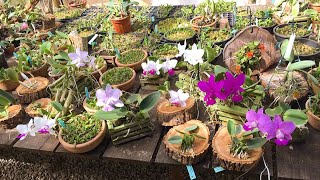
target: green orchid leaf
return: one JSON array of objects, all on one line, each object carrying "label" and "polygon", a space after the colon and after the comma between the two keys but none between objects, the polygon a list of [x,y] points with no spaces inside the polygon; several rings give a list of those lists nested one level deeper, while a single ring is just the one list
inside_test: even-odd
[{"label": "green orchid leaf", "polygon": [[312,68],[310,67],[315,66],[315,62],[311,60],[304,60],[302,61],[296,62],[289,65],[288,68],[289,71],[300,70],[308,68]]},{"label": "green orchid leaf", "polygon": [[68,35],[60,31],[55,31],[56,34],[61,37],[68,39],[69,38]]},{"label": "green orchid leaf", "polygon": [[250,150],[255,149],[261,147],[267,142],[267,139],[259,137],[254,138],[250,139],[247,141],[247,145],[248,149],[252,149]]},{"label": "green orchid leaf", "polygon": [[284,58],[286,61],[290,61],[290,62],[294,60],[294,54],[293,50],[291,51],[290,56],[289,58],[285,58],[285,55],[286,53],[289,41],[288,39],[284,39],[286,40],[282,41],[280,49],[282,57],[284,57]]},{"label": "green orchid leaf", "polygon": [[176,66],[176,68],[182,68],[187,67],[187,62],[185,61],[179,61]]},{"label": "green orchid leaf", "polygon": [[58,55],[54,56],[54,59],[59,60],[69,60],[70,59],[67,52],[61,51]]},{"label": "green orchid leaf", "polygon": [[6,69],[7,76],[8,76],[10,80],[17,82],[19,81],[19,75],[17,71],[13,68],[10,68]]},{"label": "green orchid leaf", "polygon": [[304,12],[305,15],[314,15],[318,13],[316,10],[312,9],[306,9]]},{"label": "green orchid leaf", "polygon": [[140,94],[130,94],[128,98],[127,97],[124,103],[127,104],[131,104],[137,102],[141,102],[142,100],[142,98]]},{"label": "green orchid leaf", "polygon": [[266,114],[272,117],[274,117],[276,115],[281,115],[283,111],[283,109],[279,106],[276,107],[272,109],[273,108],[267,108],[265,111]]},{"label": "green orchid leaf", "polygon": [[106,112],[102,110],[98,110],[94,115],[94,117],[100,120],[115,120],[125,117],[128,113],[127,109],[125,108],[118,108],[120,109],[116,109],[112,111]]},{"label": "green orchid leaf", "polygon": [[233,121],[229,120],[227,123],[227,127],[228,133],[232,136],[236,135],[235,131],[236,133],[236,125]]},{"label": "green orchid leaf", "polygon": [[55,101],[51,101],[52,108],[53,106],[58,112],[62,112],[63,108],[63,107],[59,102]]},{"label": "green orchid leaf", "polygon": [[182,137],[180,136],[173,136],[169,138],[168,141],[170,144],[178,144],[182,143]]},{"label": "green orchid leaf", "polygon": [[143,99],[140,104],[140,111],[144,112],[145,113],[151,110],[157,103],[159,99],[161,94],[159,93],[161,92],[158,91],[154,92],[150,94]]},{"label": "green orchid leaf", "polygon": [[286,111],[283,116],[284,121],[289,121],[293,122],[296,126],[305,125],[307,123],[308,119],[307,115],[302,111],[298,109],[290,109]]},{"label": "green orchid leaf", "polygon": [[0,106],[2,106],[6,107],[10,105],[10,101],[6,98],[4,96],[0,96]]},{"label": "green orchid leaf", "polygon": [[185,131],[189,132],[192,131],[196,130],[198,127],[199,126],[194,124],[190,126],[186,128],[185,127]]},{"label": "green orchid leaf", "polygon": [[243,137],[246,137],[258,132],[259,132],[259,129],[257,128],[254,129],[250,131],[247,131],[242,134]]},{"label": "green orchid leaf", "polygon": [[168,92],[170,89],[170,82],[169,81],[165,81],[164,84],[157,87],[158,90],[164,92]]},{"label": "green orchid leaf", "polygon": [[316,78],[312,75],[308,73],[307,74],[307,75],[311,80],[314,85],[319,86],[319,81],[316,79],[318,78]]},{"label": "green orchid leaf", "polygon": [[217,56],[217,54],[214,48],[208,47],[209,46],[205,47],[205,51],[207,59],[208,62],[212,62]]},{"label": "green orchid leaf", "polygon": [[214,68],[214,74],[217,75],[221,73],[223,73],[223,74],[229,70],[219,65],[216,65]]},{"label": "green orchid leaf", "polygon": [[0,89],[0,97],[6,98],[11,104],[14,104],[15,102],[15,100],[13,96],[9,93]]},{"label": "green orchid leaf", "polygon": [[297,17],[299,13],[300,7],[299,6],[299,2],[294,2],[296,3],[292,6],[292,10],[291,14],[293,17]]},{"label": "green orchid leaf", "polygon": [[290,105],[286,103],[281,102],[279,103],[279,107],[283,108],[282,109],[282,112],[285,112],[291,108],[291,106]]},{"label": "green orchid leaf", "polygon": [[193,135],[197,137],[198,138],[202,139],[206,139],[206,138],[194,133],[190,134]]},{"label": "green orchid leaf", "polygon": [[235,131],[235,135],[240,134],[242,131],[242,125],[238,124],[237,126],[236,124]]}]

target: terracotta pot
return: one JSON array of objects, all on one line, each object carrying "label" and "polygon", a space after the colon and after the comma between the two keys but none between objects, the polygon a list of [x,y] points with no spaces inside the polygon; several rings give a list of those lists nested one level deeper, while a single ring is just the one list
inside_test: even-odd
[{"label": "terracotta pot", "polygon": [[88,106],[87,101],[86,103],[87,98],[85,98],[83,102],[83,107],[86,111],[87,112],[90,114],[94,114],[94,113],[98,111],[96,109],[92,109],[89,107]]},{"label": "terracotta pot", "polygon": [[37,109],[36,110],[32,109],[32,105],[35,103],[39,103],[40,105],[39,109],[40,108],[44,110],[48,110],[47,109],[50,104],[51,100],[50,98],[42,98],[40,99],[39,99],[30,104],[25,108],[25,112],[31,117],[39,117],[40,114],[39,113]]},{"label": "terracotta pot", "polygon": [[198,19],[202,18],[202,16],[196,16],[198,17],[194,17],[190,22],[191,26],[192,26],[193,30],[199,32],[201,28],[214,28],[217,22],[217,19],[215,19],[215,21],[210,24],[205,25],[203,26],[199,26],[193,23],[193,21],[194,21]]},{"label": "terracotta pot", "polygon": [[96,137],[85,143],[74,145],[75,144],[70,144],[66,142],[62,139],[62,130],[59,131],[58,137],[59,141],[64,148],[68,151],[72,153],[84,153],[92,150],[98,146],[103,140],[105,138],[106,132],[107,130],[105,121],[102,121],[101,131],[98,133]]},{"label": "terracotta pot", "polygon": [[320,13],[320,4],[310,4],[312,3],[309,4],[311,8],[315,10],[319,13]]},{"label": "terracotta pot", "polygon": [[10,80],[7,80],[0,82],[0,89],[5,91],[9,91],[7,92],[15,90],[19,85],[19,82],[17,82]]},{"label": "terracotta pot", "polygon": [[76,1],[72,1],[68,3],[68,6],[71,8],[84,8],[85,7],[87,2],[85,1],[87,0],[82,0],[82,2],[78,3]]},{"label": "terracotta pot", "polygon": [[221,127],[215,135],[212,141],[212,144],[213,152],[216,158],[216,161],[219,165],[228,170],[237,171],[241,171],[245,172],[249,170],[254,168],[258,163],[260,159],[263,154],[263,150],[261,147],[253,150],[249,151],[248,152],[249,157],[246,159],[240,159],[236,157],[232,157],[234,156],[229,152],[229,146],[232,142],[230,135],[228,133],[227,127]]},{"label": "terracotta pot", "polygon": [[101,68],[93,72],[92,73],[93,77],[94,76],[98,81],[100,77],[105,71],[106,73],[107,68],[107,64],[105,63]]},{"label": "terracotta pot", "polygon": [[[314,95],[315,93],[315,95],[319,93],[320,91],[320,86],[315,85],[312,81],[308,75],[307,77],[307,81],[313,92]],[[315,68],[311,70],[308,72],[310,74],[317,69]]]},{"label": "terracotta pot", "polygon": [[317,130],[320,130],[320,117],[317,116],[312,113],[309,107],[310,99],[308,99],[305,105],[306,109],[308,110],[306,114],[307,114],[308,118],[308,122],[311,126]]},{"label": "terracotta pot", "polygon": [[[121,90],[126,91],[130,90],[133,86],[135,82],[136,74],[136,72],[131,68],[130,67],[131,71],[132,69],[133,75],[129,81],[128,79],[128,81],[121,84],[113,85],[112,86],[113,88],[117,88]],[[99,81],[101,85],[105,83],[103,81],[102,79],[105,73],[109,72],[107,71],[102,75],[100,76]],[[122,67],[114,67],[117,68],[124,68]]]},{"label": "terracotta pot", "polygon": [[130,16],[126,16],[128,17],[120,18],[111,18],[110,20],[113,26],[114,31],[119,34],[123,34],[126,33],[131,32],[131,23]]},{"label": "terracotta pot", "polygon": [[12,105],[7,108],[8,113],[8,117],[0,117],[0,127],[4,128],[5,129],[11,129],[15,128],[18,124],[20,124],[24,122],[24,112],[22,108],[21,104],[17,104],[19,105]]},{"label": "terracotta pot", "polygon": [[[118,61],[118,57],[116,57],[115,62],[118,67],[128,67],[132,68],[137,71],[138,70],[142,69],[141,64],[145,61],[146,61],[148,55],[147,51],[146,51],[142,49],[140,50],[143,51],[144,55],[143,59],[142,59],[139,61],[135,63],[129,64],[123,64]],[[120,54],[124,54],[130,51],[137,50],[135,49],[131,49],[133,50],[129,50],[122,53]]]}]

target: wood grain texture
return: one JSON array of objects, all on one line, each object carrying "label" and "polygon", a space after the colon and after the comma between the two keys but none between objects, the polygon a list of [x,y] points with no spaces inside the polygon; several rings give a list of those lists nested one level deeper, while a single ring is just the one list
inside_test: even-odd
[{"label": "wood grain texture", "polygon": [[45,135],[37,135],[36,137],[28,136],[23,140],[19,141],[18,141],[12,146],[16,148],[20,148],[28,150],[40,150],[42,146],[46,144],[46,141],[52,136],[48,134],[43,134]]},{"label": "wood grain texture", "polygon": [[14,130],[16,129],[10,130],[8,130],[0,129],[0,147],[8,147],[12,146],[15,141],[17,141],[16,136],[18,136],[19,135],[18,131]]},{"label": "wood grain texture", "polygon": [[292,147],[288,146],[280,147],[281,146],[276,147],[276,160],[278,175],[279,178],[305,179],[315,180],[319,179],[320,151],[320,146],[319,141],[320,137],[320,133],[311,127],[309,126],[310,135],[306,138],[305,143],[296,143],[292,144]]}]

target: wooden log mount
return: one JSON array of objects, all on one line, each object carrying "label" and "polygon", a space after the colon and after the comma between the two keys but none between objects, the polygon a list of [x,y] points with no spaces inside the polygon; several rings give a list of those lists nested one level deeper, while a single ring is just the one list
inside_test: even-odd
[{"label": "wooden log mount", "polygon": [[36,117],[40,116],[38,109],[40,109],[47,110],[50,105],[51,99],[49,98],[43,98],[39,99],[30,104],[25,108],[25,112],[31,117]]},{"label": "wooden log mount", "polygon": [[48,95],[47,88],[49,84],[49,80],[43,77],[34,77],[29,79],[30,81],[30,82],[26,80],[22,83],[27,84],[29,84],[31,81],[31,87],[27,87],[21,84],[17,87],[16,91],[21,104],[31,103],[32,102],[38,99],[46,97]]},{"label": "wooden log mount", "polygon": [[212,141],[213,155],[214,153],[215,163],[226,169],[236,171],[241,171],[245,172],[249,170],[254,168],[258,163],[260,159],[263,154],[263,150],[261,147],[256,149],[254,149],[248,152],[249,156],[247,159],[240,159],[236,157],[232,157],[234,156],[230,153],[229,147],[232,142],[231,143],[231,138],[226,127],[221,127],[215,135]]},{"label": "wooden log mount", "polygon": [[170,105],[170,101],[166,100],[158,105],[157,109],[158,117],[158,121],[164,126],[173,126],[177,125],[182,124],[194,118],[194,116],[196,113],[195,99],[193,98],[189,98],[186,102],[186,106],[184,107],[179,107]]},{"label": "wooden log mount", "polygon": [[19,104],[17,105],[13,105],[9,106],[7,110],[8,114],[8,116],[6,117],[0,117],[0,127],[1,127],[5,129],[11,129],[15,128],[18,124],[20,124],[24,122],[24,112],[21,105]]},{"label": "wooden log mount", "polygon": [[72,33],[71,31],[69,35],[68,35],[75,48],[79,48],[83,51],[88,51],[88,38],[84,37],[81,37],[77,31],[72,31]]},{"label": "wooden log mount", "polygon": [[145,90],[158,90],[158,86],[162,85],[168,80],[168,76],[167,74],[162,77],[151,78],[145,77],[142,75],[139,76],[140,80],[141,88]]},{"label": "wooden log mount", "polygon": [[[163,142],[165,146],[165,150],[168,155],[169,156],[173,159],[183,164],[195,164],[202,160],[205,156],[209,147],[209,142],[210,132],[208,127],[200,121],[198,120],[190,120],[183,124],[176,126],[175,127],[170,129],[163,139]],[[207,139],[203,139],[197,138],[195,137],[192,149],[192,151],[188,151],[184,152],[181,149],[181,144],[170,144],[168,141],[169,138],[173,136],[183,136],[183,135],[175,130],[176,129],[180,131],[184,132],[184,129],[192,125],[196,125],[198,126],[197,133],[198,135],[203,137]]]}]

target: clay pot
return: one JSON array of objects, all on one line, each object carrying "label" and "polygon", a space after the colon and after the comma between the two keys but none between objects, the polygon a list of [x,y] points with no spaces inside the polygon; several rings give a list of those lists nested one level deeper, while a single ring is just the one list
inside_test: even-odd
[{"label": "clay pot", "polygon": [[15,90],[19,85],[19,82],[14,81],[10,80],[7,80],[0,82],[0,89],[8,92],[11,91]]},{"label": "clay pot", "polygon": [[31,117],[39,117],[40,115],[37,109],[36,110],[32,109],[33,104],[37,103],[41,104],[39,108],[44,109],[42,110],[47,110],[48,106],[50,105],[51,99],[49,98],[43,98],[39,99],[30,104],[25,108],[25,112]]},{"label": "clay pot", "polygon": [[87,98],[85,98],[83,102],[83,107],[86,111],[87,112],[90,114],[93,114],[97,112],[97,110],[96,109],[92,109],[89,107],[88,106],[87,101],[86,103]]},{"label": "clay pot", "polygon": [[[202,160],[206,155],[207,151],[209,147],[209,142],[210,132],[207,126],[200,121],[198,120],[191,120],[187,122],[170,129],[163,139],[163,142],[165,146],[166,153],[173,159],[183,164],[195,164]],[[179,136],[183,137],[182,133],[177,132],[176,129],[182,131],[186,128],[191,126],[192,125],[198,125],[197,134],[198,135],[205,138],[206,139],[202,139],[195,137],[192,149],[192,151],[188,151],[184,152],[181,149],[181,144],[172,144],[168,142],[168,139],[173,136]]]},{"label": "clay pot", "polygon": [[320,4],[311,4],[310,2],[309,6],[313,9],[317,11],[319,14],[320,12]]},{"label": "clay pot", "polygon": [[98,146],[103,140],[105,138],[106,132],[107,130],[105,121],[102,121],[101,131],[98,133],[96,137],[85,143],[79,144],[73,145],[75,144],[70,144],[64,141],[62,137],[62,130],[60,129],[58,136],[59,141],[64,148],[68,151],[72,153],[84,153],[92,150]]},{"label": "clay pot", "polygon": [[196,115],[196,110],[194,104],[195,104],[195,100],[193,98],[189,98],[186,102],[186,106],[184,107],[171,106],[169,101],[167,100],[159,104],[157,108],[158,116],[158,121],[164,126],[173,126],[182,124],[192,119],[194,115],[195,113]]},{"label": "clay pot", "polygon": [[[307,76],[307,81],[313,92],[314,95],[315,93],[315,95],[319,93],[320,91],[320,87],[314,84],[310,78],[311,77]],[[311,74],[313,70],[314,71],[317,69],[313,69],[311,70],[307,73]]]},{"label": "clay pot", "polygon": [[200,29],[203,28],[214,28],[217,22],[217,19],[215,19],[215,21],[209,24],[203,26],[199,26],[193,23],[195,20],[202,18],[202,16],[196,16],[198,17],[194,17],[190,22],[191,25],[194,31],[199,32],[200,32]]},{"label": "clay pot", "polygon": [[[144,55],[144,56],[140,61],[130,64],[123,64],[118,61],[118,57],[116,57],[115,62],[118,67],[128,67],[132,68],[136,71],[142,69],[141,64],[145,61],[146,61],[148,55],[147,51],[146,51],[142,49],[140,50],[143,51]],[[124,54],[130,51],[137,50],[135,49],[131,49],[133,50],[129,50],[122,53],[120,54]]]},{"label": "clay pot", "polygon": [[254,149],[248,152],[249,157],[246,159],[240,159],[236,157],[232,157],[234,156],[229,152],[229,146],[232,142],[231,143],[231,138],[226,127],[221,127],[215,135],[212,141],[212,143],[213,153],[216,159],[216,161],[219,165],[225,169],[235,171],[241,171],[245,172],[249,170],[254,168],[258,163],[260,159],[263,154],[263,150],[261,147],[256,149]]},{"label": "clay pot", "polygon": [[[49,84],[49,80],[45,78],[41,77],[35,77],[28,79],[33,83],[35,83],[35,85],[30,88],[28,88],[24,86],[21,84],[16,88],[16,91],[18,95],[21,105],[22,104],[30,103],[38,99],[46,97],[48,94],[47,90],[45,89],[47,88]],[[24,84],[28,84],[29,83],[28,81],[24,81]]]},{"label": "clay pot", "polygon": [[[134,70],[130,68],[132,70],[133,74],[133,75],[129,81],[128,79],[128,81],[121,84],[112,85],[113,88],[117,88],[121,90],[126,91],[130,90],[133,86],[135,82],[136,74],[136,72]],[[102,79],[105,73],[109,72],[107,71],[102,75],[100,76],[99,81],[101,85],[104,84],[103,79]],[[124,68],[122,67],[114,67],[117,68]]]},{"label": "clay pot", "polygon": [[309,107],[310,101],[310,99],[308,99],[305,105],[306,109],[308,110],[306,114],[307,114],[308,118],[308,122],[311,126],[317,130],[320,130],[320,117],[317,116],[312,113]]},{"label": "clay pot", "polygon": [[0,117],[0,127],[4,128],[5,129],[12,129],[16,127],[19,124],[23,123],[24,119],[24,112],[21,105],[19,104],[17,105],[12,105],[7,108],[8,113],[8,117]]},{"label": "clay pot", "polygon": [[130,16],[127,16],[123,18],[111,18],[110,20],[113,26],[114,31],[119,34],[123,34],[126,33],[131,32],[131,23]]},{"label": "clay pot", "polygon": [[101,68],[93,72],[92,74],[98,81],[100,77],[105,71],[106,73],[107,68],[107,64],[105,63]]},{"label": "clay pot", "polygon": [[83,1],[79,3],[75,1],[73,1],[69,2],[68,5],[70,8],[84,8],[85,7],[87,2],[85,1],[87,0],[81,0]]}]

